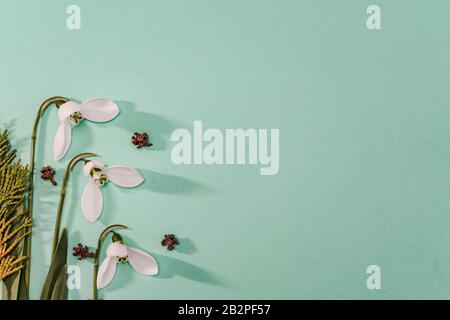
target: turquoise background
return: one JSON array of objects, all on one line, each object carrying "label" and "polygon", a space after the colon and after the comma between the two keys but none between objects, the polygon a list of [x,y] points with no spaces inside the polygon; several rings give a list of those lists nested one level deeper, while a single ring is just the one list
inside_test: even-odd
[{"label": "turquoise background", "polygon": [[[446,0],[421,1],[301,0],[263,1],[217,0],[201,1],[98,1],[2,0],[0,6],[0,127],[8,127],[23,159],[28,161],[31,127],[39,104],[49,96],[62,95],[81,101],[93,96],[115,99],[121,107],[121,116],[108,124],[83,123],[73,131],[73,143],[67,156],[57,165],[52,160],[53,137],[58,123],[55,107],[44,116],[40,132],[36,168],[49,163],[57,168],[57,181],[62,181],[64,167],[73,155],[86,151],[97,152],[106,164],[129,164],[139,169],[147,179],[143,186],[129,191],[109,184],[104,190],[106,207],[98,223],[90,224],[82,218],[79,200],[86,181],[78,165],[70,181],[63,221],[69,229],[70,247],[79,242],[95,247],[98,235],[107,224],[124,223],[133,229],[123,233],[125,239],[155,255],[160,265],[160,276],[147,278],[134,272],[129,265],[121,265],[112,284],[100,293],[106,299],[215,299],[448,298],[450,293],[450,170],[449,166],[450,104],[450,2]],[[277,176],[259,176],[259,166],[175,166],[170,160],[170,133],[178,127],[192,129],[194,120],[202,120],[205,128],[280,128],[280,170]],[[37,178],[33,236],[31,296],[37,299],[47,271],[59,189]],[[70,291],[70,299],[91,298],[92,263],[71,257],[69,262],[82,268],[82,289]],[[366,268],[375,263],[382,269],[382,291],[369,291],[366,286]],[[81,6],[82,30],[73,31],[66,29],[66,7],[72,3]],[[381,7],[382,31],[370,31],[366,28],[367,6],[375,3]],[[148,131],[156,146],[137,151],[129,140],[134,131]],[[176,233],[182,244],[171,253],[159,244],[164,233]]]}]

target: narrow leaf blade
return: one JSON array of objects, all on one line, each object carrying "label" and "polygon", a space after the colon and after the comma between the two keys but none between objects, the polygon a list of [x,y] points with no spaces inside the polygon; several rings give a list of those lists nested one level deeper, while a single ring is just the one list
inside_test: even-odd
[{"label": "narrow leaf blade", "polygon": [[68,296],[67,277],[67,265],[64,265],[59,272],[52,292],[51,299],[52,300],[67,300]]},{"label": "narrow leaf blade", "polygon": [[65,228],[62,233],[55,252],[42,290],[41,296],[41,300],[48,300],[52,299],[53,294],[56,285],[60,276],[61,271],[67,264],[68,241],[67,236],[67,232]]}]

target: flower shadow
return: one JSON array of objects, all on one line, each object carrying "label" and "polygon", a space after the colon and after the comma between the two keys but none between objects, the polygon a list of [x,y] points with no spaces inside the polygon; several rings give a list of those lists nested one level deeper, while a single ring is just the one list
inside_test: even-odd
[{"label": "flower shadow", "polygon": [[190,238],[178,238],[179,244],[175,246],[175,248],[174,250],[181,253],[190,255],[196,252],[198,250],[197,249],[195,245]]},{"label": "flower shadow", "polygon": [[158,262],[159,269],[159,273],[155,278],[164,279],[169,279],[173,278],[177,276],[197,282],[203,283],[211,285],[229,288],[230,286],[225,280],[212,272],[203,268],[182,260],[164,255],[156,254],[152,254]]},{"label": "flower shadow", "polygon": [[143,188],[154,192],[166,194],[196,193],[205,191],[206,187],[198,182],[191,180],[178,176],[160,173],[151,170],[139,168],[138,171],[141,173],[145,180],[142,186],[139,186],[139,188]]},{"label": "flower shadow", "polygon": [[166,150],[169,144],[169,136],[174,129],[178,127],[175,123],[162,116],[150,113],[139,111],[136,110],[136,106],[133,102],[121,100],[116,101],[120,108],[120,115],[114,120],[113,124],[120,127],[129,133],[130,139],[134,132],[147,132],[149,135],[149,140],[154,145],[142,149],[150,151],[157,151]]},{"label": "flower shadow", "polygon": [[[180,277],[194,281],[215,286],[218,286],[226,288],[232,288],[226,280],[210,271],[190,263],[176,258],[147,251],[150,254],[157,260],[159,273],[153,278],[160,279],[171,279],[175,277]],[[137,274],[128,263],[124,265],[119,265],[114,279],[106,289],[111,291],[123,288],[130,280],[134,276],[133,273]],[[126,244],[132,247],[141,248],[138,244],[128,237],[121,234],[125,244]]]}]

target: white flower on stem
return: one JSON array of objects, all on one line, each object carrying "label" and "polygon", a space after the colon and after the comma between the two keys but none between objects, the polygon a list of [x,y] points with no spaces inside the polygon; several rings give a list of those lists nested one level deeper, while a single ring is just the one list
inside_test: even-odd
[{"label": "white flower on stem", "polygon": [[77,126],[84,118],[93,122],[106,122],[115,118],[119,112],[119,106],[111,100],[100,98],[92,98],[79,104],[73,101],[69,101],[63,104],[59,107],[58,114],[60,124],[57,129],[54,141],[54,160],[58,161],[64,157],[70,147],[72,126]]},{"label": "white flower on stem", "polygon": [[143,183],[144,179],[140,173],[135,169],[131,167],[123,165],[115,165],[107,167],[99,160],[93,160],[86,163],[83,170],[85,176],[89,177],[89,181],[83,192],[81,200],[81,207],[85,218],[90,222],[96,221],[101,214],[103,206],[103,195],[101,189],[109,180],[112,183],[121,187],[135,187]]},{"label": "white flower on stem", "polygon": [[97,280],[97,288],[101,289],[105,287],[113,280],[116,270],[117,263],[122,263],[129,262],[136,272],[144,275],[148,275],[152,276],[158,274],[158,266],[156,260],[149,254],[142,250],[124,245],[119,236],[119,240],[114,241],[113,243],[109,245],[106,251],[106,257],[101,264],[98,271]]}]

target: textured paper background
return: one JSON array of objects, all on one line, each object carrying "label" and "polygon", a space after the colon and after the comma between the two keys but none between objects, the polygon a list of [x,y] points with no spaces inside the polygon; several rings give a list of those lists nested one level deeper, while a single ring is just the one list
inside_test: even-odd
[{"label": "textured paper background", "polygon": [[[123,236],[153,254],[160,263],[161,274],[154,278],[140,276],[123,264],[112,284],[101,293],[105,299],[324,298],[447,298],[450,291],[450,179],[449,156],[450,116],[449,1],[375,1],[382,9],[382,31],[369,31],[366,27],[366,9],[373,1],[237,1],[98,1],[2,0],[0,6],[0,127],[9,127],[24,160],[28,160],[29,136],[38,105],[49,96],[62,95],[81,100],[97,95],[118,100],[123,113],[114,121],[100,126],[85,122],[74,131],[74,142],[64,162],[54,165],[51,157],[53,136],[57,125],[55,109],[45,115],[39,135],[37,166],[56,165],[58,181],[69,158],[82,151],[96,151],[107,164],[125,163],[139,168],[146,178],[145,186],[129,191],[109,185],[105,188],[106,207],[99,223],[91,224],[83,220],[78,199],[86,182],[78,166],[70,181],[64,215],[71,245],[81,242],[94,246],[103,226],[121,222],[133,228]],[[170,133],[177,127],[192,129],[193,120],[202,120],[206,128],[280,128],[280,174],[270,177],[259,176],[257,166],[174,166],[170,159]],[[31,297],[38,298],[47,268],[59,189],[37,178]],[[92,264],[70,257],[70,262],[82,267],[82,290],[69,292],[71,299],[91,298]],[[139,152],[128,142],[134,130],[148,130],[157,146]],[[72,3],[82,7],[82,30],[72,32],[66,28],[66,7]],[[382,268],[382,291],[369,291],[366,287],[366,267],[374,263]],[[160,246],[163,233],[175,233],[183,244],[172,253]]]}]

